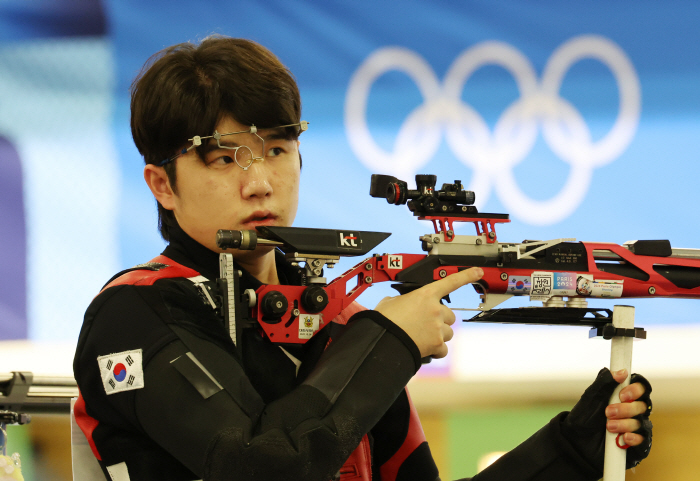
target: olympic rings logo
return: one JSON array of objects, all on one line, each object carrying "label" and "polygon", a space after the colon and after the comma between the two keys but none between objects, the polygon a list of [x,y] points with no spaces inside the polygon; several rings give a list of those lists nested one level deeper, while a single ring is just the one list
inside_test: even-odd
[{"label": "olympic rings logo", "polygon": [[[398,176],[408,180],[426,164],[438,150],[444,132],[447,143],[457,158],[474,172],[468,189],[477,192],[480,205],[486,202],[493,188],[510,213],[531,224],[544,225],[556,223],[570,215],[582,202],[591,183],[593,170],[612,162],[624,152],[635,135],[640,118],[641,91],[637,74],[630,60],[618,45],[601,36],[587,35],[573,38],[556,49],[547,62],[540,82],[530,61],[518,50],[506,43],[493,41],[483,42],[465,51],[453,62],[441,84],[429,64],[416,52],[400,47],[386,47],[373,52],[352,76],[345,100],[345,126],[351,148],[360,161],[371,170]],[[580,112],[559,93],[564,76],[573,65],[585,58],[595,59],[606,65],[614,76],[619,94],[619,112],[613,125],[606,135],[595,142]],[[370,133],[366,119],[367,105],[371,86],[381,75],[392,70],[404,73],[416,83],[424,102],[410,113],[401,126],[391,153],[379,147]],[[464,85],[473,73],[485,65],[503,66],[515,79],[520,97],[504,110],[491,132],[482,116],[472,107],[460,100]],[[513,168],[525,159],[535,144],[540,128],[549,149],[570,165],[569,176],[560,191],[552,198],[542,201],[530,199],[519,187],[513,174]]]}]

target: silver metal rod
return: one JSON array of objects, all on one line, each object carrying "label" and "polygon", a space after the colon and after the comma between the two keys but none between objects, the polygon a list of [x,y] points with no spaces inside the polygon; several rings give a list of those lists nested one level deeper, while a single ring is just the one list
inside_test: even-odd
[{"label": "silver metal rod", "polygon": [[[675,258],[683,258],[700,259],[700,249],[682,248],[672,248],[672,253],[670,257]],[[601,259],[620,260],[621,257],[609,250],[594,249],[593,254],[594,258]],[[622,248],[623,247],[629,250],[629,246],[623,244]]]},{"label": "silver metal rod", "polygon": [[700,249],[680,248],[672,248],[672,253],[671,257],[684,258],[691,258],[696,259],[700,258]]},{"label": "silver metal rod", "polygon": [[[53,386],[76,387],[77,385],[75,379],[70,376],[45,376],[40,375],[32,377],[32,386]],[[11,381],[13,378],[13,373],[0,373],[0,383]]]},{"label": "silver metal rod", "polygon": [[[594,249],[592,253],[594,258],[597,259],[604,259],[617,260],[621,259],[621,257],[611,251],[607,250]],[[622,246],[625,247],[627,246]]]}]

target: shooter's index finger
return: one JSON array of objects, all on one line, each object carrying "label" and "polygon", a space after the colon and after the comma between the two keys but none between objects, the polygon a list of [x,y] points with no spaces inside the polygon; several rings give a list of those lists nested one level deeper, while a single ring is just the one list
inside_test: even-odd
[{"label": "shooter's index finger", "polygon": [[478,267],[473,267],[452,274],[444,278],[429,284],[432,291],[440,298],[445,296],[465,285],[478,281],[483,275],[483,270]]}]

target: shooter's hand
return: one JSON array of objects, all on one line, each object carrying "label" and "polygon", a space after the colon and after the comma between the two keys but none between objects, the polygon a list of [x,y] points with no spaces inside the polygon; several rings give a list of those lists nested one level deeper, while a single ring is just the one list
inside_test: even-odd
[{"label": "shooter's hand", "polygon": [[[562,423],[561,432],[585,459],[602,470],[604,454],[604,425],[610,432],[623,434],[618,441],[620,445],[626,444],[631,447],[627,450],[627,468],[635,466],[648,455],[651,447],[652,425],[649,416],[651,409],[651,385],[642,375],[632,374],[631,384],[620,391],[621,403],[607,405],[614,390],[627,376],[627,370],[622,370],[613,374],[606,368],[601,370],[597,378],[587,390]],[[611,423],[618,423],[614,427]]]},{"label": "shooter's hand", "polygon": [[[642,422],[637,417],[651,411],[651,407],[646,402],[638,400],[645,394],[646,388],[641,382],[636,382],[626,387],[620,391],[620,397],[621,403],[613,404],[609,405],[605,411],[607,419],[607,430],[612,433],[622,433],[623,435],[620,440],[621,445],[623,438],[625,444],[631,447],[640,445],[644,440],[644,436],[634,433],[642,428]],[[613,374],[614,379],[619,383],[623,382],[626,378],[628,372],[624,369]]]},{"label": "shooter's hand", "polygon": [[460,287],[478,280],[483,276],[483,270],[479,268],[471,268],[431,283],[409,293],[400,296],[383,298],[375,309],[404,330],[415,343],[420,351],[421,357],[432,356],[436,358],[446,357],[448,350],[446,344],[453,336],[453,331],[450,326],[455,323],[455,316],[451,309],[439,302],[444,297]]}]

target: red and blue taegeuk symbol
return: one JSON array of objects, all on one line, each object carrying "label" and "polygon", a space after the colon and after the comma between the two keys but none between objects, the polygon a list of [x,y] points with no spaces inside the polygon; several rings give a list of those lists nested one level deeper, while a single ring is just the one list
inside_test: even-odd
[{"label": "red and blue taegeuk symbol", "polygon": [[126,367],[121,363],[117,363],[113,369],[113,373],[115,380],[119,382],[123,381],[126,377],[127,372],[126,371]]}]

